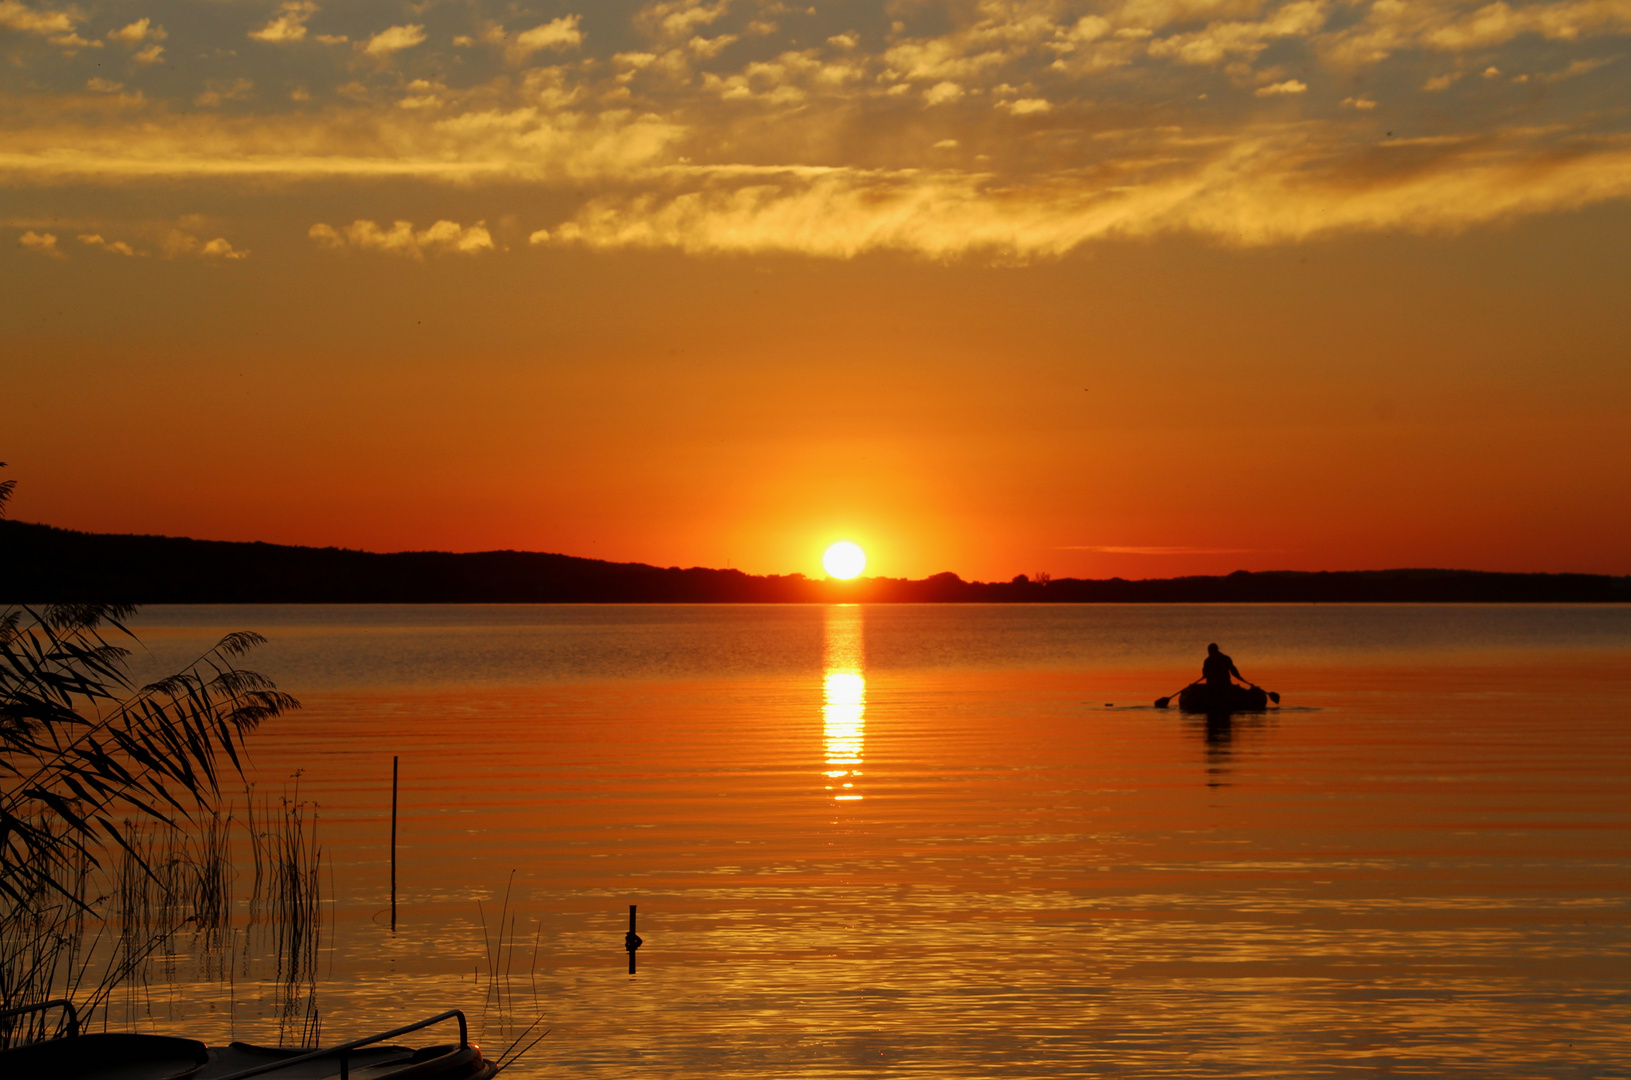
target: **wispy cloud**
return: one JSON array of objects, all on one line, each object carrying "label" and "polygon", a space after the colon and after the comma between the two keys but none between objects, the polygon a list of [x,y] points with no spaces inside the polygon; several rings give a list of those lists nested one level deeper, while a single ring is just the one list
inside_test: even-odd
[{"label": "wispy cloud", "polygon": [[109,241],[100,234],[80,234],[78,238],[82,244],[113,254],[125,256],[136,256],[140,253],[125,241]]},{"label": "wispy cloud", "polygon": [[363,53],[372,56],[385,56],[420,45],[427,40],[423,24],[408,24],[391,27],[372,36],[362,48]]},{"label": "wispy cloud", "polygon": [[1473,141],[1407,149],[1367,148],[1342,161],[1340,148],[1274,135],[1245,138],[1228,147],[1190,147],[1188,162],[1175,155],[1161,174],[1147,168],[1141,184],[1118,183],[1112,168],[1101,184],[1017,183],[955,172],[879,173],[848,169],[810,177],[789,174],[745,184],[718,184],[671,195],[606,196],[592,201],[568,221],[550,229],[551,242],[599,248],[674,248],[696,253],[784,251],[843,258],[874,250],[901,250],[940,258],[980,252],[1030,257],[1057,256],[1098,239],[1190,232],[1249,247],[1344,232],[1390,228],[1423,231],[1451,231],[1513,215],[1631,196],[1631,139],[1605,140],[1596,147],[1557,152],[1521,133]]},{"label": "wispy cloud", "polygon": [[[427,119],[395,107],[395,97],[389,107],[314,119],[303,116],[219,116],[207,113],[151,118],[142,126],[89,124],[71,113],[59,123],[19,129],[0,148],[0,174],[22,183],[49,184],[75,177],[113,183],[185,177],[231,180],[346,178],[361,182],[392,177],[473,183],[485,178],[571,181],[608,176],[636,177],[659,167],[685,132],[680,125],[660,118],[613,109],[598,113],[556,112],[534,106],[454,111]],[[201,94],[205,106],[251,95],[252,83],[222,80]]]},{"label": "wispy cloud", "polygon": [[507,51],[508,58],[515,63],[522,63],[539,51],[563,51],[575,49],[582,45],[585,36],[579,28],[581,19],[577,14],[561,17],[514,35]]},{"label": "wispy cloud", "polygon": [[201,107],[216,107],[226,102],[241,100],[249,96],[253,89],[253,82],[249,79],[240,77],[234,79],[213,80],[207,85],[207,89],[194,98],[194,104]]},{"label": "wispy cloud", "polygon": [[1181,556],[1282,553],[1287,549],[1223,548],[1188,546],[1126,546],[1104,545],[1066,545],[1055,549],[1065,551],[1087,551],[1096,553],[1147,556]]}]

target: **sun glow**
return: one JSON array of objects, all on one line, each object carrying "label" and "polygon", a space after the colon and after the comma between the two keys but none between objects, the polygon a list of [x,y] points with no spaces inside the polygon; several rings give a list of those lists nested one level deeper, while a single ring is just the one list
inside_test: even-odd
[{"label": "sun glow", "polygon": [[866,555],[856,544],[846,541],[841,541],[830,546],[823,555],[823,565],[827,573],[835,579],[851,579],[856,577],[866,568]]}]

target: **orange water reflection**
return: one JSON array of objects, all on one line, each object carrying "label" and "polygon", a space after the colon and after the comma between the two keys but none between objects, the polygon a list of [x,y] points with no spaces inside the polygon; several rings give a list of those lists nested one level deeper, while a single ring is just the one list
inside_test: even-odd
[{"label": "orange water reflection", "polygon": [[[538,656],[626,656],[645,678],[319,690],[290,679],[307,707],[255,733],[251,779],[275,797],[299,770],[301,796],[319,803],[331,921],[317,994],[326,1038],[359,1036],[458,1005],[470,1014],[473,1038],[502,1052],[540,1016],[551,1034],[503,1080],[711,1077],[715,1080],[1111,1076],[1196,1080],[1402,1076],[1521,1078],[1619,1075],[1608,1062],[1631,1060],[1631,904],[1625,902],[1631,832],[1631,608],[1623,649],[1259,662],[1247,670],[1285,695],[1285,710],[1216,727],[1148,704],[1177,683],[1169,666],[974,667],[1031,622],[1057,619],[1108,657],[1147,620],[1222,619],[1216,612],[936,607],[746,607],[713,613],[690,652],[723,669],[769,640],[775,664],[738,676],[655,673],[671,662],[668,636],[644,640],[624,625],[669,626],[673,611],[574,613],[617,624],[498,654],[518,670]],[[276,987],[204,980],[179,956],[174,979],[131,996],[140,1023],[213,1042],[277,1040]],[[312,639],[311,656],[361,669],[468,647],[476,630]],[[391,758],[401,755],[399,930],[388,931]],[[1347,611],[1350,638],[1442,614],[1364,608]],[[1237,615],[1301,636],[1323,608],[1263,608]],[[622,947],[629,903],[640,904],[641,973],[630,980]],[[1196,625],[1198,641],[1242,634]],[[1586,610],[1528,618],[1607,618]]]},{"label": "orange water reflection", "polygon": [[865,726],[865,698],[863,609],[858,605],[833,605],[826,610],[823,674],[823,723],[826,789],[835,801],[860,801],[864,796],[857,788],[863,761]]}]

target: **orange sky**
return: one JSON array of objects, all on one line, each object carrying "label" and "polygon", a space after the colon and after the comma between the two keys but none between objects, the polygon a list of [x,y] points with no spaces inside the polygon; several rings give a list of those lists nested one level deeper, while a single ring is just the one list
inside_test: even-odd
[{"label": "orange sky", "polygon": [[862,543],[877,574],[1148,576],[1250,569],[1420,566],[1631,573],[1631,234],[1626,5],[1578,0],[1539,5],[1241,0],[829,4],[806,10],[759,2],[568,5],[106,3],[66,8],[1,0],[0,333],[7,399],[0,455],[20,483],[13,516],[76,528],[399,550],[521,548],[657,563],[819,573],[820,550],[840,536]]}]

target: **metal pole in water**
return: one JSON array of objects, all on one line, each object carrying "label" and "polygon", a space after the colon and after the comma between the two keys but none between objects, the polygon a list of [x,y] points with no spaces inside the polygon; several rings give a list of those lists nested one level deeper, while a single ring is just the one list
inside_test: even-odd
[{"label": "metal pole in water", "polygon": [[394,934],[397,918],[397,821],[398,797],[399,757],[393,756],[390,851],[391,929]]}]

